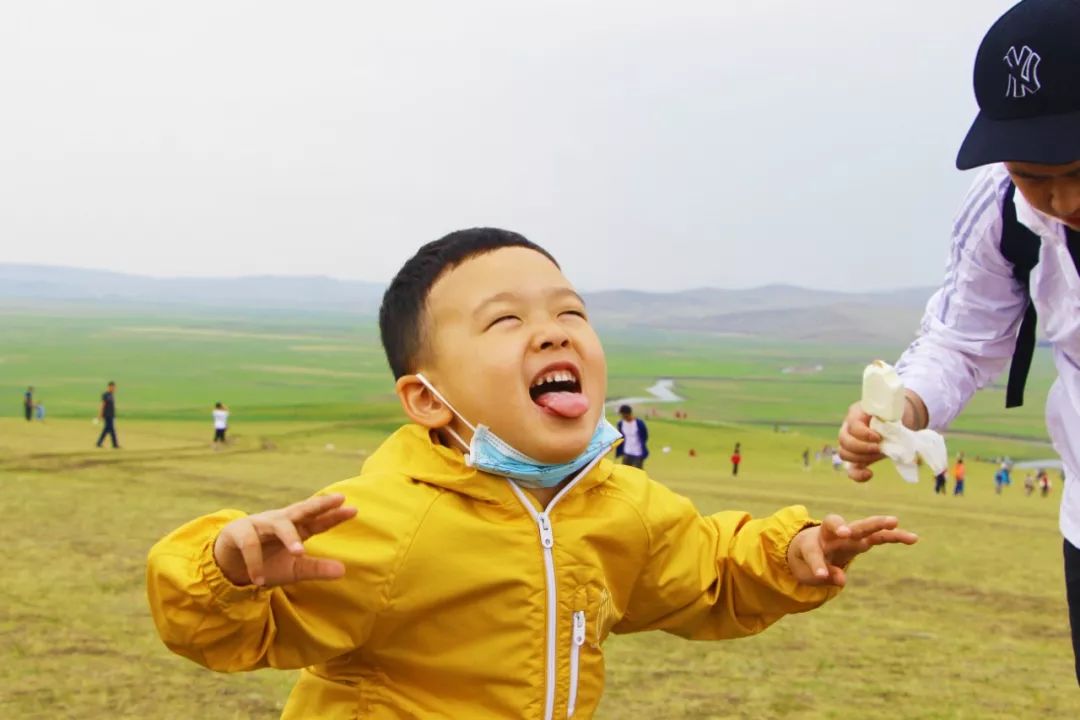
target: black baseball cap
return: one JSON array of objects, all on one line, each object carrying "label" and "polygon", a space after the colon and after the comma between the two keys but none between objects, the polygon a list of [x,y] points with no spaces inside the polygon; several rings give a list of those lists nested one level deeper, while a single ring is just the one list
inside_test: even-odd
[{"label": "black baseball cap", "polygon": [[958,153],[956,164],[961,171],[997,162],[1013,161],[1055,165],[1080,161],[1080,0],[1023,0],[999,19],[986,34],[977,53],[974,71],[974,89],[980,111]]}]

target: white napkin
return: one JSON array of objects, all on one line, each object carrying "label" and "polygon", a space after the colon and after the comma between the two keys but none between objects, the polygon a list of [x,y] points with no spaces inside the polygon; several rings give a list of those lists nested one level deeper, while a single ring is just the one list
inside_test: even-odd
[{"label": "white napkin", "polygon": [[876,417],[871,417],[870,428],[882,436],[881,452],[892,460],[902,478],[909,483],[917,483],[919,478],[917,458],[921,458],[928,465],[935,476],[946,470],[948,466],[948,456],[944,438],[936,432],[931,430],[912,431],[903,425],[900,421],[886,422]]}]

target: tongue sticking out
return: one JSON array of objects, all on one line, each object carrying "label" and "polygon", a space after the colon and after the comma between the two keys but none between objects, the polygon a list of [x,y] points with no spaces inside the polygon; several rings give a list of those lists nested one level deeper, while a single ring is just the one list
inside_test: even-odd
[{"label": "tongue sticking out", "polygon": [[556,415],[567,418],[579,418],[589,410],[589,398],[581,392],[551,392],[545,393],[536,398],[535,402],[549,412]]}]

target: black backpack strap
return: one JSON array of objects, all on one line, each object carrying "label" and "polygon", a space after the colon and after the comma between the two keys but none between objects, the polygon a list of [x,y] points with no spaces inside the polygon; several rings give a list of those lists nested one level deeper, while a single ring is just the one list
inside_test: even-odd
[{"label": "black backpack strap", "polygon": [[1012,264],[1014,277],[1023,288],[1027,299],[1027,306],[1021,323],[1009,372],[1006,394],[1006,408],[1022,406],[1025,385],[1030,369],[1036,342],[1037,314],[1030,296],[1030,272],[1038,262],[1041,238],[1018,221],[1015,200],[1016,186],[1010,183],[1005,196],[1002,214],[1003,225],[1000,249],[1005,259]]},{"label": "black backpack strap", "polygon": [[1066,234],[1067,246],[1074,264],[1080,273],[1080,231],[1074,230],[1066,226]]}]

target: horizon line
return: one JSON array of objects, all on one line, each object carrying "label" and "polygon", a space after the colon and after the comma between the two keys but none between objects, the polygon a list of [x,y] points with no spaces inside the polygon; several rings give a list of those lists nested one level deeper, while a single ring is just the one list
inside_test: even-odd
[{"label": "horizon line", "polygon": [[[0,268],[19,268],[41,270],[57,270],[107,274],[119,277],[158,281],[208,280],[213,281],[300,279],[317,280],[385,287],[389,284],[389,280],[376,280],[335,276],[327,274],[277,274],[257,273],[242,275],[169,275],[126,271],[107,268],[45,263],[33,263],[0,261]],[[785,288],[845,295],[887,294],[912,290],[923,290],[936,286],[928,285],[911,285],[869,290],[849,290],[797,284],[792,282],[775,281],[762,284],[732,287],[700,285],[675,289],[660,290],[625,287],[615,287],[596,289],[582,288],[581,292],[589,294],[627,292],[651,295],[667,295],[708,291],[745,292],[776,288]]]}]

